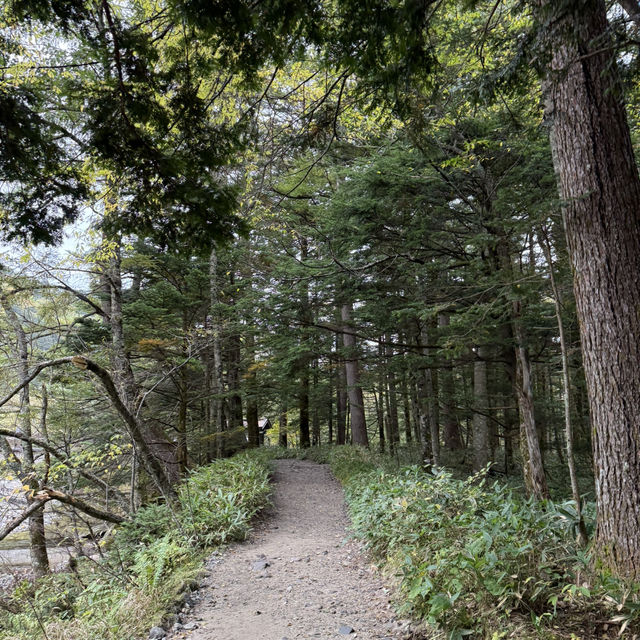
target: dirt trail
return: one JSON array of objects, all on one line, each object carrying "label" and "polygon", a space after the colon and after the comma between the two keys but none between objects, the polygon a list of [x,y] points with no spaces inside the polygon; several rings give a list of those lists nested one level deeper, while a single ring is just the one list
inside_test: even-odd
[{"label": "dirt trail", "polygon": [[194,611],[184,623],[187,628],[197,625],[195,630],[178,629],[173,637],[194,640],[273,640],[357,638],[361,640],[394,640],[407,637],[406,626],[395,618],[389,602],[389,593],[378,575],[354,541],[348,541],[348,521],[341,489],[326,467],[308,461],[278,460],[275,476],[274,507],[263,523],[258,526],[248,542],[232,547],[213,565],[200,593],[201,598]]}]

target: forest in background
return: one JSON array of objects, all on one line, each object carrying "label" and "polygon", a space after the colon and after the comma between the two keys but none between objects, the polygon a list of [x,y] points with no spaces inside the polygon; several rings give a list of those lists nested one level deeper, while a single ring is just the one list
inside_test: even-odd
[{"label": "forest in background", "polygon": [[[250,2],[18,0],[3,3],[0,27],[0,216],[5,240],[0,295],[0,431],[6,478],[19,481],[26,509],[0,533],[2,539],[27,520],[34,573],[48,573],[44,512],[54,507],[69,536],[102,522],[120,523],[157,498],[176,503],[179,483],[195,467],[268,441],[286,448],[351,443],[460,473],[482,473],[520,485],[534,501],[573,499],[570,514],[580,548],[589,543],[596,567],[633,582],[640,566],[639,378],[640,188],[633,152],[638,133],[637,32],[640,10],[636,2],[432,2]],[[581,514],[584,501],[597,504],[597,527]],[[266,417],[273,426],[264,434],[259,426]]]}]

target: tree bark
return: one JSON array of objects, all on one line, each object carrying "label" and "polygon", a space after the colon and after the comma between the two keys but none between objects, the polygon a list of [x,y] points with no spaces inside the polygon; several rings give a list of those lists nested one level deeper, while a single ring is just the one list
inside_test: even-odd
[{"label": "tree bark", "polygon": [[211,250],[209,258],[209,305],[211,320],[211,324],[210,385],[212,396],[210,417],[211,421],[209,429],[212,440],[215,444],[211,453],[215,453],[216,458],[224,457],[225,451],[223,420],[223,408],[222,397],[224,389],[222,369],[221,339],[222,331],[222,324],[220,318],[219,304],[218,259],[217,250],[214,243]]},{"label": "tree bark", "polygon": [[[228,454],[232,454],[246,447],[246,442],[244,424],[243,401],[241,388],[242,368],[242,359],[240,335],[237,331],[226,337],[226,361],[228,397],[228,429],[226,446]],[[231,291],[236,291],[236,284],[234,271],[229,272],[229,283]],[[232,296],[230,301],[231,307],[235,306],[235,300]]]},{"label": "tree bark", "polygon": [[516,384],[520,418],[520,445],[522,454],[525,485],[528,493],[539,500],[548,498],[549,494],[543,464],[534,411],[534,400],[531,376],[531,369],[528,352],[525,343],[520,318],[520,305],[519,301],[514,301],[513,306],[514,330],[516,343],[515,348],[517,367]]},{"label": "tree bark", "polygon": [[378,356],[379,360],[378,379],[378,393],[374,395],[379,441],[379,448],[380,452],[384,452],[386,447],[387,440],[389,440],[389,452],[394,453],[394,445],[389,437],[388,430],[388,421],[385,421],[385,408],[386,404],[385,381],[385,370],[386,366],[384,354],[383,340],[381,336],[378,343]]},{"label": "tree bark", "polygon": [[[298,359],[299,385],[298,401],[299,407],[299,430],[300,446],[304,448],[310,447],[311,443],[310,432],[309,398],[310,380],[309,368],[310,364],[310,355],[306,341],[306,335],[302,335],[301,343],[302,353]],[[301,279],[301,292],[299,304],[299,317],[303,327],[311,325],[313,320],[309,295],[309,285],[307,279]],[[308,258],[308,241],[306,237],[300,237],[300,254],[302,263]]]},{"label": "tree bark", "polygon": [[[245,377],[247,389],[246,410],[246,415],[248,442],[249,448],[254,448],[264,444],[261,440],[259,428],[259,412],[257,398],[256,372],[251,366]],[[255,364],[255,339],[253,333],[249,330],[246,341],[248,349],[250,353],[250,363]]]},{"label": "tree bark", "polygon": [[72,496],[63,492],[46,487],[41,488],[43,489],[34,497],[38,500],[40,496],[45,496],[49,499],[58,501],[73,507],[94,518],[117,524],[120,524],[126,520],[126,518],[117,514],[101,509],[75,496]]},{"label": "tree bark", "polygon": [[474,403],[473,426],[473,470],[478,472],[484,469],[490,461],[489,448],[489,439],[488,416],[489,407],[487,381],[487,347],[479,345],[474,363],[473,389]]},{"label": "tree bark", "polygon": [[321,445],[320,422],[320,414],[317,400],[319,375],[318,372],[318,362],[317,358],[314,358],[312,366],[313,376],[313,391],[312,396],[314,400],[313,405],[312,418],[311,425],[312,445],[317,446]]},{"label": "tree bark", "polygon": [[306,359],[300,371],[300,379],[298,397],[299,419],[299,431],[300,447],[307,448],[311,446],[310,433],[309,398],[309,386],[310,388],[309,377],[308,364]]},{"label": "tree bark", "polygon": [[[422,448],[422,458],[424,462],[430,461],[433,466],[440,466],[440,436],[438,420],[438,407],[437,390],[432,369],[428,359],[419,372],[418,385],[418,397],[420,428]],[[427,360],[430,350],[425,345],[429,343],[427,331],[422,326],[417,337],[419,350]]]},{"label": "tree bark", "polygon": [[[13,329],[16,339],[17,346],[15,352],[17,360],[20,383],[25,383],[22,388],[18,418],[20,429],[27,439],[24,446],[24,457],[19,466],[19,476],[22,483],[28,485],[33,493],[40,488],[40,483],[34,472],[35,457],[31,438],[32,434],[30,388],[29,383],[25,382],[29,377],[29,345],[25,331],[19,318],[7,298],[3,296],[1,301],[8,320]],[[28,519],[29,527],[31,566],[36,577],[42,577],[50,572],[50,567],[46,543],[45,529],[43,508],[33,510]],[[33,503],[33,497],[27,497],[27,504]]]},{"label": "tree bark", "polygon": [[[142,408],[142,403],[137,383],[132,369],[129,355],[127,351],[123,320],[123,296],[121,266],[120,239],[113,240],[112,254],[105,267],[110,290],[110,311],[107,319],[111,337],[111,373],[107,375],[115,387],[117,397],[131,415],[136,416],[137,429],[145,443],[144,449],[164,466],[164,474],[172,485],[180,479],[180,467],[177,456],[178,447],[167,438],[162,428],[151,420],[139,419]],[[148,461],[142,460],[143,465],[148,468]],[[137,452],[142,451],[138,445]],[[157,480],[154,474],[153,480]],[[159,489],[164,490],[158,485]]]},{"label": "tree bark", "polygon": [[421,443],[421,430],[420,417],[421,413],[419,403],[419,385],[418,381],[419,377],[414,370],[410,374],[410,395],[413,429],[413,440],[417,443]]},{"label": "tree bark", "polygon": [[341,316],[343,324],[343,338],[345,350],[345,371],[349,403],[350,421],[353,444],[369,447],[369,445],[365,414],[363,393],[360,384],[359,366],[356,350],[356,340],[351,323],[352,303],[344,303],[341,308]]},{"label": "tree bark", "polygon": [[336,334],[336,346],[338,366],[336,368],[336,444],[343,445],[346,443],[346,423],[347,401],[347,396],[345,374],[345,369],[342,357],[342,333]]},{"label": "tree bark", "polygon": [[391,421],[389,415],[390,410],[389,401],[389,393],[387,387],[387,370],[388,364],[385,357],[384,336],[380,336],[378,343],[378,355],[380,364],[378,380],[379,392],[378,399],[379,401],[376,407],[376,414],[378,422],[378,430],[380,441],[380,449],[383,450],[387,442],[390,454],[395,453],[395,442],[392,435]]},{"label": "tree bark", "polygon": [[405,369],[403,373],[401,382],[402,386],[402,400],[403,406],[404,426],[405,440],[407,445],[411,444],[413,437],[411,411],[411,405],[407,380],[407,373]]},{"label": "tree bark", "polygon": [[[183,366],[177,371],[177,380],[178,400],[179,404],[176,428],[177,433],[176,444],[176,460],[179,466],[181,474],[186,474],[188,467],[187,420],[188,422],[188,401],[189,397],[188,388],[188,380],[187,369]],[[183,358],[187,354],[183,351]]]},{"label": "tree bark", "polygon": [[640,269],[640,181],[632,147],[613,48],[609,36],[605,1],[599,0],[556,3],[549,0],[538,0],[539,23],[552,25],[546,35],[551,54],[543,87],[546,115],[552,125],[551,142],[564,211],[567,242],[574,272],[574,286],[582,340],[583,360],[593,428],[594,465],[598,510],[595,546],[601,563],[617,574],[634,579],[640,578],[640,443],[640,307]]},{"label": "tree bark", "polygon": [[[458,423],[454,398],[455,394],[455,387],[453,371],[453,365],[448,361],[441,363],[441,369],[440,378],[441,382],[440,387],[442,398],[442,416],[444,432],[444,443],[446,448],[450,451],[454,451],[463,448],[463,444]],[[445,329],[449,327],[450,321],[448,313],[442,313],[438,315],[438,325],[440,329]]]},{"label": "tree bark", "polygon": [[288,425],[287,412],[287,408],[285,404],[283,404],[280,410],[279,427],[278,444],[280,447],[287,448],[287,429]]},{"label": "tree bark", "polygon": [[157,487],[167,498],[174,499],[177,495],[167,474],[163,463],[156,457],[145,439],[145,433],[142,426],[137,419],[129,410],[123,402],[109,373],[98,364],[86,358],[79,356],[74,356],[70,360],[77,368],[90,370],[99,379],[107,393],[113,406],[125,422],[144,465]]},{"label": "tree bark", "polygon": [[384,406],[382,386],[380,383],[377,389],[379,389],[378,393],[374,392],[374,400],[375,406],[379,440],[379,452],[385,453],[386,441],[384,419]]},{"label": "tree bark", "polygon": [[389,443],[390,449],[394,451],[399,443],[400,439],[397,395],[397,391],[394,371],[393,366],[394,351],[391,345],[391,335],[387,334],[385,338],[387,344],[385,349],[386,355],[385,369],[387,373],[387,411],[389,422]]},{"label": "tree bark", "polygon": [[258,406],[255,397],[247,399],[247,404],[246,415],[248,438],[248,447],[253,448],[257,447],[261,444],[260,439]]}]

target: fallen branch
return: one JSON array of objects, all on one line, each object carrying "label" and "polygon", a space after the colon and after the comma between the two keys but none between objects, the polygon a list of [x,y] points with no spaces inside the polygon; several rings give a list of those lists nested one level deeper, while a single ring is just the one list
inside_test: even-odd
[{"label": "fallen branch", "polygon": [[47,361],[37,365],[11,392],[0,401],[0,408],[4,405],[32,381],[45,368],[67,363],[73,363],[78,369],[90,371],[98,378],[109,396],[113,406],[128,426],[129,433],[134,441],[144,464],[156,485],[167,499],[175,499],[177,495],[162,465],[153,454],[144,436],[142,427],[136,418],[129,410],[123,402],[108,371],[93,361],[83,356],[69,356]]},{"label": "fallen branch", "polygon": [[108,371],[90,359],[80,356],[74,356],[72,360],[74,366],[90,371],[99,379],[110,398],[112,404],[128,426],[129,433],[133,439],[144,464],[156,485],[167,499],[175,499],[177,495],[162,465],[153,453],[144,435],[142,426],[123,402]]},{"label": "fallen branch", "polygon": [[33,496],[31,505],[4,527],[0,532],[0,540],[2,540],[33,514],[44,506],[48,501],[55,500],[68,505],[88,515],[97,519],[118,524],[124,522],[126,518],[93,506],[81,499],[50,488],[45,487]]}]

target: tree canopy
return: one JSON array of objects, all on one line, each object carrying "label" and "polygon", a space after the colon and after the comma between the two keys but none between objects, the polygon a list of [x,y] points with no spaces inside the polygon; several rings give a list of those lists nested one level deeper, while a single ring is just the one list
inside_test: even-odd
[{"label": "tree canopy", "polygon": [[[7,251],[0,292],[2,302],[3,434],[27,443],[21,460],[12,453],[13,439],[3,442],[4,456],[35,496],[49,487],[52,454],[90,483],[117,489],[129,477],[131,497],[118,496],[120,516],[100,504],[102,516],[124,518],[155,494],[177,501],[176,483],[193,465],[271,440],[286,444],[354,443],[398,454],[403,448],[417,450],[424,465],[521,476],[523,490],[538,501],[571,492],[581,541],[589,535],[581,512],[585,493],[594,492],[598,515],[593,548],[595,562],[622,579],[637,580],[640,573],[640,415],[636,401],[640,391],[640,283],[632,274],[640,270],[639,179],[634,152],[639,122],[625,108],[638,102],[636,2],[577,1],[327,0],[216,1],[184,0],[10,0],[0,14],[0,231],[24,256]],[[33,247],[59,244],[74,227],[84,236],[81,249],[64,261]],[[90,401],[100,415],[81,424],[79,404]],[[84,513],[92,506],[69,494]],[[37,427],[36,410],[51,417]],[[571,481],[557,482],[564,464]],[[264,417],[278,428],[265,433]],[[99,433],[91,448],[80,444]]]}]

